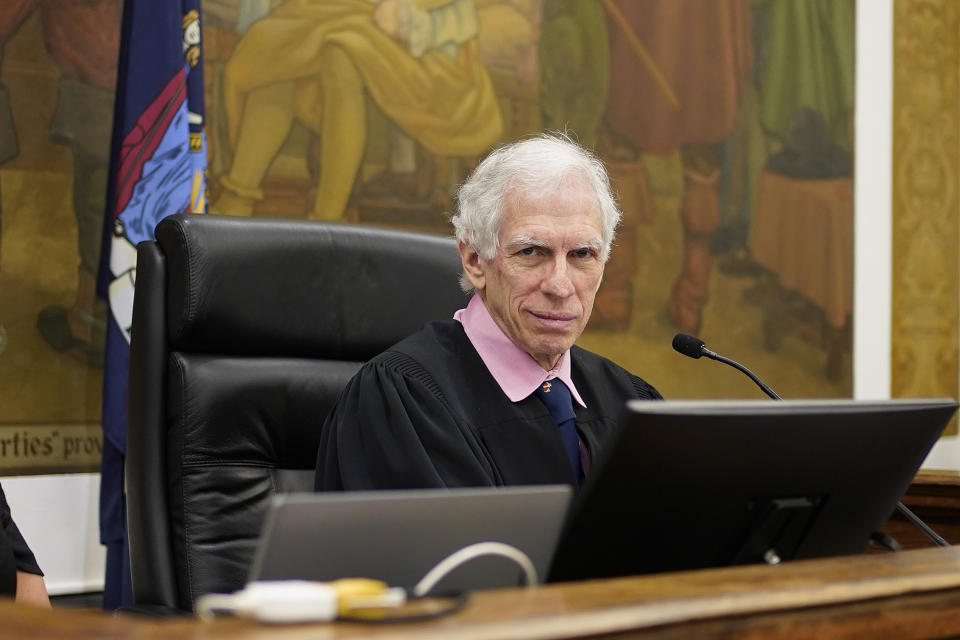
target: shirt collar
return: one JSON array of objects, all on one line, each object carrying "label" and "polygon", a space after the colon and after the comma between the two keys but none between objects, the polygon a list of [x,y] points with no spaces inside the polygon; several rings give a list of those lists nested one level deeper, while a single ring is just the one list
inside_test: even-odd
[{"label": "shirt collar", "polygon": [[555,367],[549,371],[545,371],[530,355],[514,344],[493,319],[480,296],[475,293],[465,309],[458,310],[453,318],[461,323],[468,338],[489,371],[511,402],[517,402],[529,396],[547,380],[558,378],[567,385],[574,400],[583,407],[587,407],[571,379],[570,349],[561,355]]}]

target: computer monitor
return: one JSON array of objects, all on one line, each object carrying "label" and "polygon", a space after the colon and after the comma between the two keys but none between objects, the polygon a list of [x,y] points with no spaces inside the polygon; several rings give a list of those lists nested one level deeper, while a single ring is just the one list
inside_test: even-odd
[{"label": "computer monitor", "polygon": [[872,534],[882,529],[928,453],[958,406],[953,399],[912,400],[759,401],[664,402],[630,401],[615,434],[602,451],[571,508],[548,576],[551,582],[861,553],[867,548]]}]

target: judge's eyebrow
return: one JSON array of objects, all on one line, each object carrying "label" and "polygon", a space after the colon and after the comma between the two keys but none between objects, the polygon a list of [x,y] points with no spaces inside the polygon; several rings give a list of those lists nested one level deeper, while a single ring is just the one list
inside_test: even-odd
[{"label": "judge's eyebrow", "polygon": [[602,242],[599,240],[593,240],[573,247],[571,250],[576,251],[583,249],[588,249],[592,250],[596,252],[600,252],[602,248]]},{"label": "judge's eyebrow", "polygon": [[[523,247],[531,246],[541,248],[550,249],[550,245],[544,241],[531,236],[519,235],[511,239],[504,247],[506,250],[511,251]],[[596,252],[600,252],[602,248],[602,241],[597,239],[578,244],[570,248],[570,251],[578,251],[584,249],[588,249]]]},{"label": "judge's eyebrow", "polygon": [[542,248],[549,248],[548,242],[529,236],[523,235],[519,235],[512,238],[505,246],[506,249],[511,250],[521,247],[532,246]]}]

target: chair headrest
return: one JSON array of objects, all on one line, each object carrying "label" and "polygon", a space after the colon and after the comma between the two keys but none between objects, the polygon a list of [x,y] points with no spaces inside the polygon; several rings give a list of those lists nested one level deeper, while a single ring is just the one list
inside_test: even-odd
[{"label": "chair headrest", "polygon": [[156,227],[156,239],[166,259],[168,279],[168,337],[170,350],[249,355],[367,359],[423,326],[423,318],[447,319],[468,301],[458,285],[460,262],[453,238],[344,224],[299,220],[264,219],[184,214],[167,217]]}]

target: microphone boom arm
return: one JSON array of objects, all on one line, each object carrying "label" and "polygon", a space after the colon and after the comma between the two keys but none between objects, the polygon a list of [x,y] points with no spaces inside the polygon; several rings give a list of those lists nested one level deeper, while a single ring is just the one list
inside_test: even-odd
[{"label": "microphone boom arm", "polygon": [[702,351],[704,356],[714,360],[722,362],[731,366],[737,369],[751,378],[756,385],[767,395],[771,398],[777,400],[783,400],[780,396],[764,383],[752,372],[744,366],[724,356],[717,354],[703,346]]}]

